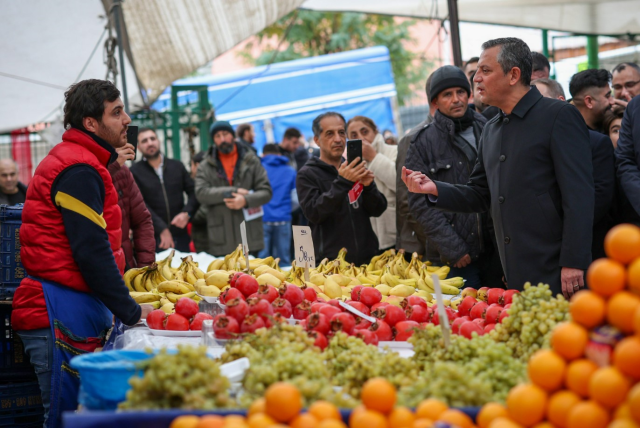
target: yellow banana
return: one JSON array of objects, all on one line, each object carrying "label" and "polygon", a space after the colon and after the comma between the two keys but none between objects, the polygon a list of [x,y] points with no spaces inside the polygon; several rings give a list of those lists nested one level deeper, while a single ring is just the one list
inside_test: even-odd
[{"label": "yellow banana", "polygon": [[317,274],[310,275],[309,281],[317,285],[324,285],[326,278],[324,274],[320,273],[315,273]]},{"label": "yellow banana", "polygon": [[388,296],[390,291],[393,288],[385,284],[380,284],[374,287],[384,296]]},{"label": "yellow banana", "polygon": [[229,285],[230,278],[230,274],[226,271],[220,270],[214,270],[216,271],[211,271],[207,273],[205,280],[207,285],[215,286],[219,288],[223,288],[224,286]]},{"label": "yellow banana", "polygon": [[421,290],[417,290],[415,294],[423,299],[428,302],[432,302],[433,300],[433,296],[431,293]]},{"label": "yellow banana", "polygon": [[162,298],[161,297],[160,295],[154,293],[130,292],[130,295],[138,304],[154,302],[154,301],[158,301]]},{"label": "yellow banana", "polygon": [[462,300],[463,299],[454,299],[456,300],[452,300],[450,305],[452,309],[457,310]]},{"label": "yellow banana", "polygon": [[286,274],[281,271],[276,270],[265,264],[259,266],[254,269],[254,274],[256,277],[261,275],[265,273],[268,273],[272,275],[282,281],[286,280]]},{"label": "yellow banana", "polygon": [[212,261],[209,265],[207,269],[207,272],[214,270],[218,270],[222,268],[225,263],[225,259],[224,258],[220,258]]},{"label": "yellow banana", "polygon": [[171,270],[170,266],[169,266],[166,264],[165,264],[160,268],[162,276],[166,279],[164,280],[170,280],[174,279],[174,276],[172,271]]},{"label": "yellow banana", "polygon": [[356,277],[357,280],[363,285],[373,285],[376,283],[364,274],[363,273],[359,273]]},{"label": "yellow banana", "polygon": [[135,277],[133,281],[133,287],[135,291],[140,292],[147,292],[146,288],[145,288],[143,280],[144,280],[144,274],[140,274],[136,276]]},{"label": "yellow banana", "polygon": [[170,301],[171,302],[175,304],[179,298],[191,298],[195,296],[197,292],[193,291],[193,292],[183,293],[185,294],[180,294],[169,292],[166,293],[166,296]]},{"label": "yellow banana", "polygon": [[324,284],[324,293],[331,298],[337,298],[342,296],[342,289],[340,285],[331,277],[327,277]]},{"label": "yellow banana", "polygon": [[451,307],[451,301],[447,299],[443,299],[443,305],[446,307]]},{"label": "yellow banana", "polygon": [[128,287],[130,291],[135,291],[134,287],[133,286],[133,281],[135,277],[136,276],[142,272],[138,269],[133,268],[135,269],[130,269],[126,272],[124,273],[123,278],[124,281],[126,286]]},{"label": "yellow banana", "polygon": [[154,289],[156,285],[153,281],[152,278],[152,274],[149,272],[148,271],[145,275],[144,284],[145,289],[150,292]]},{"label": "yellow banana", "polygon": [[282,285],[282,281],[276,277],[268,273],[264,273],[256,278],[256,281],[257,279],[259,285],[263,285],[266,284],[271,285],[277,288],[278,288]]},{"label": "yellow banana", "polygon": [[408,285],[405,285],[401,284],[394,287],[389,291],[389,295],[392,295],[402,297],[407,297],[414,294],[416,290],[412,287]]},{"label": "yellow banana", "polygon": [[163,306],[168,303],[172,303],[163,295],[162,296],[159,302],[160,302],[160,306]]},{"label": "yellow banana", "polygon": [[185,274],[184,272],[185,281],[193,285],[194,285],[198,278],[195,275],[191,270],[186,270]]},{"label": "yellow banana", "polygon": [[177,294],[185,294],[193,291],[193,286],[185,282],[176,280],[170,281],[165,281],[159,284],[157,288],[158,292],[162,292],[169,293],[169,292]]},{"label": "yellow banana", "polygon": [[318,293],[318,298],[321,298],[325,300],[326,301],[328,301],[332,299],[327,295],[323,293]]},{"label": "yellow banana", "polygon": [[441,289],[443,294],[453,295],[457,295],[461,292],[460,291],[457,287],[452,286],[448,284],[443,284],[441,281]]},{"label": "yellow banana", "polygon": [[202,279],[198,279],[194,285],[194,289],[195,287],[196,291],[198,287],[203,286],[207,286],[206,280]]},{"label": "yellow banana", "polygon": [[173,303],[169,302],[164,305],[162,305],[159,309],[163,310],[166,314],[170,314],[174,312],[175,308]]},{"label": "yellow banana", "polygon": [[[251,260],[249,260],[249,268],[250,270],[254,270],[260,266],[264,265],[270,267],[273,262],[274,262],[274,258],[271,256],[268,257],[263,259],[256,258]],[[237,261],[241,264],[240,265],[243,270],[246,269],[246,262],[243,256]]]},{"label": "yellow banana", "polygon": [[444,283],[458,288],[462,288],[464,285],[464,281],[462,277],[452,277],[441,281],[441,283]]},{"label": "yellow banana", "polygon": [[214,286],[205,286],[207,285],[203,286],[197,287],[197,291],[200,295],[210,297],[219,297],[221,293],[221,291],[218,287]]}]

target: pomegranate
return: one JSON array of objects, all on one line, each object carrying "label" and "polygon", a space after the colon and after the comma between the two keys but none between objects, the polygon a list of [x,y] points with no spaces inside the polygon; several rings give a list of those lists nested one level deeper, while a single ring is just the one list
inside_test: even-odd
[{"label": "pomegranate", "polygon": [[428,307],[424,307],[419,305],[407,306],[405,312],[407,320],[414,321],[420,323],[429,321],[429,314]]},{"label": "pomegranate", "polygon": [[314,344],[314,345],[322,350],[324,350],[328,345],[328,341],[326,337],[326,336],[319,332],[315,331],[312,331],[308,332],[309,336],[315,339]]},{"label": "pomegranate", "polygon": [[513,296],[519,293],[519,291],[517,290],[506,290],[503,295],[503,300],[502,304],[506,305],[511,304],[513,300]]},{"label": "pomegranate", "polygon": [[405,321],[407,318],[404,312],[400,307],[390,305],[383,308],[378,308],[371,314],[375,317],[384,321],[391,326],[395,326],[398,322]]},{"label": "pomegranate", "polygon": [[356,323],[355,319],[352,315],[347,313],[342,312],[332,315],[330,322],[332,332],[342,331],[348,335],[352,335],[355,328]]},{"label": "pomegranate", "polygon": [[199,313],[194,316],[194,317],[191,323],[190,324],[189,329],[193,331],[196,330],[202,330],[202,322],[205,320],[213,320],[213,318],[211,315],[204,313]]},{"label": "pomegranate", "polygon": [[341,311],[345,311],[344,310],[340,304],[340,301],[336,299],[332,299],[327,302],[327,303],[332,306],[335,307]]},{"label": "pomegranate", "polygon": [[458,307],[458,312],[461,316],[465,316],[469,315],[470,311],[473,307],[474,305],[478,303],[478,302],[475,297],[470,296],[466,296],[462,301]]},{"label": "pomegranate", "polygon": [[478,300],[486,302],[487,300],[487,295],[489,288],[487,287],[481,287],[479,290],[478,288],[477,297]]},{"label": "pomegranate", "polygon": [[291,284],[286,284],[279,290],[280,297],[286,299],[290,303],[292,307],[295,307],[301,303],[305,299],[303,290],[295,285]]},{"label": "pomegranate", "polygon": [[385,322],[381,320],[378,320],[369,327],[369,330],[373,332],[377,335],[379,341],[391,341],[393,337],[393,333],[390,326]]},{"label": "pomegranate", "polygon": [[335,314],[341,313],[342,311],[334,306],[327,304],[324,305],[324,306],[319,309],[319,313],[324,314],[329,320]]},{"label": "pomegranate", "polygon": [[489,305],[494,304],[502,304],[504,290],[499,288],[492,288],[487,291],[487,302]]},{"label": "pomegranate", "polygon": [[241,333],[254,333],[257,329],[264,328],[265,324],[262,318],[255,314],[249,316],[245,318],[240,327]]},{"label": "pomegranate", "polygon": [[189,330],[189,320],[183,316],[177,313],[175,313],[168,316],[165,321],[165,330],[181,331],[185,331]]},{"label": "pomegranate", "polygon": [[159,330],[164,330],[164,322],[167,315],[163,310],[157,309],[147,315],[146,322],[149,328]]},{"label": "pomegranate", "polygon": [[459,329],[461,325],[469,320],[469,318],[467,317],[462,317],[454,320],[451,325],[451,329],[453,334],[459,334]]},{"label": "pomegranate", "polygon": [[460,326],[459,333],[468,339],[472,339],[472,333],[474,332],[480,336],[484,334],[484,330],[481,326],[476,323],[469,321],[467,321]]},{"label": "pomegranate", "polygon": [[385,307],[390,305],[389,303],[385,302],[379,302],[370,307],[370,312],[372,312],[381,307]]},{"label": "pomegranate", "polygon": [[477,297],[477,290],[471,287],[467,287],[462,290],[461,295],[463,299],[468,296],[475,298]]},{"label": "pomegranate", "polygon": [[294,308],[293,309],[292,314],[295,319],[299,320],[303,320],[307,318],[310,314],[311,303],[306,300],[304,300]]},{"label": "pomegranate", "polygon": [[364,287],[360,290],[359,297],[359,301],[365,304],[366,306],[371,307],[375,304],[381,301],[382,295],[380,291],[372,287]]},{"label": "pomegranate", "polygon": [[303,289],[304,299],[310,301],[308,302],[313,302],[317,301],[318,297],[317,298],[317,293],[313,288],[304,286]]},{"label": "pomegranate", "polygon": [[230,275],[230,279],[229,283],[230,287],[235,288],[236,286],[237,279],[241,277],[241,276],[245,276],[246,274],[242,272],[237,272],[235,273]]},{"label": "pomegranate", "polygon": [[330,325],[328,320],[326,316],[320,313],[312,313],[306,320],[307,325],[307,329],[311,331],[316,331],[321,333],[325,335],[329,333],[330,329]]},{"label": "pomegranate", "polygon": [[220,314],[214,317],[213,328],[215,337],[219,339],[231,339],[235,338],[239,334],[240,330],[239,324],[235,318],[229,317],[223,314]]},{"label": "pomegranate", "polygon": [[235,283],[235,287],[246,297],[258,292],[259,286],[258,282],[253,276],[249,275],[242,275],[238,277]]},{"label": "pomegranate", "polygon": [[372,331],[368,329],[356,329],[354,335],[359,338],[363,340],[366,344],[370,345],[377,346],[379,342],[378,336]]},{"label": "pomegranate", "polygon": [[371,324],[371,322],[363,318],[356,316],[355,317],[355,328],[358,329],[367,329]]},{"label": "pomegranate", "polygon": [[356,285],[351,291],[351,300],[355,301],[359,301],[360,297],[360,290],[365,286],[360,285]]},{"label": "pomegranate", "polygon": [[[447,307],[445,307],[445,312],[449,321],[449,325],[453,324],[452,323],[458,316],[451,308]],[[434,325],[439,325],[440,323],[439,314],[436,307],[433,308],[432,318],[431,320]]]},{"label": "pomegranate", "polygon": [[327,303],[321,302],[315,302],[311,304],[311,309],[310,307],[311,313],[318,313],[321,307],[327,306]]},{"label": "pomegranate", "polygon": [[239,299],[245,300],[245,298],[243,294],[236,288],[228,288],[227,290],[223,292],[220,296],[220,303],[225,304],[226,304],[226,302],[236,298],[241,298]]},{"label": "pomegranate", "polygon": [[282,316],[282,314],[276,312],[272,315],[270,315],[266,317],[262,317],[262,319],[265,325],[265,327],[269,328],[276,324],[281,324],[288,323],[288,320]]},{"label": "pomegranate", "polygon": [[291,304],[286,300],[282,298],[276,298],[272,303],[273,308],[275,313],[280,313],[283,317],[287,319],[291,317],[293,312]]},{"label": "pomegranate", "polygon": [[478,302],[471,310],[469,315],[472,320],[480,318],[481,320],[483,317],[485,312],[488,307],[487,303],[483,302]]},{"label": "pomegranate", "polygon": [[501,312],[498,322],[502,323],[504,319],[508,317],[509,315],[506,309],[506,308]]},{"label": "pomegranate", "polygon": [[225,313],[229,316],[235,318],[240,324],[250,313],[250,308],[248,304],[243,300],[239,298],[235,298],[227,301],[226,306]]},{"label": "pomegranate", "polygon": [[494,323],[490,324],[486,324],[484,328],[484,333],[486,334],[493,330],[494,329],[496,324],[492,324]]},{"label": "pomegranate", "polygon": [[249,315],[257,314],[264,318],[273,314],[273,306],[266,300],[258,298],[251,298],[246,301],[249,306]]},{"label": "pomegranate", "polygon": [[494,324],[498,322],[501,314],[503,310],[503,307],[497,304],[491,304],[486,310],[484,316],[485,322],[488,324]]},{"label": "pomegranate", "polygon": [[410,306],[414,306],[416,305],[424,307],[425,309],[428,307],[425,300],[420,297],[415,295],[411,295],[403,299],[400,303],[401,307],[405,309]]},{"label": "pomegranate", "polygon": [[477,319],[472,320],[472,322],[478,324],[481,328],[482,326],[482,328],[484,332],[485,320],[481,318],[477,318]]},{"label": "pomegranate", "polygon": [[358,310],[366,315],[370,315],[370,311],[369,307],[368,307],[361,302],[351,300],[346,302],[349,305]]},{"label": "pomegranate", "polygon": [[394,339],[397,341],[406,341],[414,332],[416,328],[419,328],[419,323],[412,321],[408,320],[399,322],[393,327],[394,335]]},{"label": "pomegranate", "polygon": [[264,299],[270,302],[271,304],[279,295],[278,290],[274,287],[270,285],[266,284],[262,285],[260,285],[258,291],[258,297],[262,299]]},{"label": "pomegranate", "polygon": [[195,316],[199,312],[199,308],[198,303],[189,298],[183,297],[178,299],[175,305],[175,313],[180,314],[188,320]]}]

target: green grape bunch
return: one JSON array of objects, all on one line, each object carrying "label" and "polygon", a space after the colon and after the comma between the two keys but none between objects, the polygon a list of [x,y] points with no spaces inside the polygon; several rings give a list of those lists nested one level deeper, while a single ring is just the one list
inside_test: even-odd
[{"label": "green grape bunch", "polygon": [[133,376],[129,382],[132,387],[127,393],[127,400],[119,405],[120,409],[129,410],[186,409],[190,410],[199,409],[205,410],[236,407],[235,403],[228,394],[230,383],[228,379],[221,375],[219,364],[207,356],[205,347],[195,347],[179,344],[177,354],[168,354],[165,350],[161,350],[158,354],[141,364],[144,368],[144,373],[142,377]]}]

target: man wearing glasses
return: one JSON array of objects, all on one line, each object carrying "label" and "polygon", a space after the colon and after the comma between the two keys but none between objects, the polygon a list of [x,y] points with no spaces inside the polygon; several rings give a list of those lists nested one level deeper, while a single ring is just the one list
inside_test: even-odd
[{"label": "man wearing glasses", "polygon": [[616,103],[625,107],[632,98],[640,94],[640,66],[634,63],[626,62],[618,65],[613,69],[612,76],[612,80],[613,94],[616,99]]}]

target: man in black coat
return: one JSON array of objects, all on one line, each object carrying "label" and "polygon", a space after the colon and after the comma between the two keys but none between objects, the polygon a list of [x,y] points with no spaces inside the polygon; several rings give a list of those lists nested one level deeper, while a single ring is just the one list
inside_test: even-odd
[{"label": "man in black coat", "polygon": [[320,114],[313,122],[314,139],[320,148],[320,158],[312,157],[298,173],[296,182],[299,204],[312,230],[316,260],[320,261],[324,258],[334,259],[343,246],[347,249],[346,261],[359,265],[367,263],[378,253],[378,241],[370,222],[370,217],[379,217],[387,208],[386,198],[376,187],[373,173],[365,168],[364,162],[357,158],[348,165],[342,156],[346,143],[346,121],[341,114],[334,112]]},{"label": "man in black coat", "polygon": [[[195,197],[195,185],[185,167],[180,161],[169,159],[162,155],[156,133],[152,129],[144,128],[139,131],[138,138],[138,148],[143,156],[143,160],[136,163],[130,168],[152,218],[157,245],[156,251],[161,251],[172,247],[183,252],[189,252],[190,237],[187,231],[186,227],[191,217],[195,215],[199,205]],[[184,199],[185,192],[188,199],[185,205]]]},{"label": "man in black coat", "polygon": [[427,194],[428,202],[444,210],[455,212],[482,212],[491,210],[499,252],[509,288],[521,289],[526,281],[548,283],[554,293],[562,293],[568,298],[584,285],[584,273],[591,261],[591,252],[594,205],[594,184],[588,131],[580,114],[574,106],[560,101],[543,97],[535,87],[530,87],[532,63],[530,48],[520,39],[504,38],[485,42],[475,78],[483,102],[501,108],[501,113],[486,124],[481,139],[477,163],[466,186],[432,181],[420,171],[403,170],[403,177],[410,191]]},{"label": "man in black coat", "polygon": [[[433,72],[430,88],[430,101],[437,106],[433,123],[422,128],[413,138],[405,160],[405,168],[416,171],[423,171],[433,180],[455,184],[467,182],[477,159],[477,145],[487,119],[468,106],[470,90],[469,82],[462,70],[454,66],[443,66]],[[501,284],[502,274],[489,278],[491,256],[493,252],[490,221],[486,213],[465,214],[444,212],[427,204],[425,196],[415,193],[408,193],[410,211],[426,234],[426,259],[438,265],[445,264],[451,266],[450,276],[463,276],[467,281],[466,286],[479,288],[485,285],[493,287]]]},{"label": "man in black coat", "polygon": [[622,188],[636,214],[640,215],[640,96],[636,96],[629,102],[625,111],[621,126],[617,148],[615,150],[616,158],[617,174]]}]

